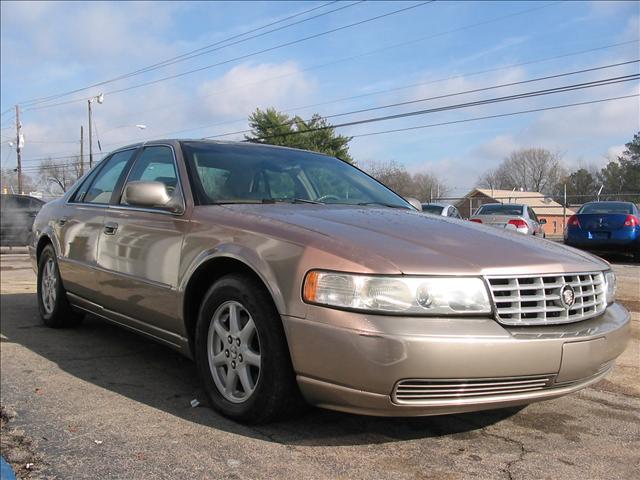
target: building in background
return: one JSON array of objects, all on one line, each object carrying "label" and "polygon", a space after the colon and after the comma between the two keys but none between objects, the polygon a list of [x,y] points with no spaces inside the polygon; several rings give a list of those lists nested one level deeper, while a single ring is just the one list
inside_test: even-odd
[{"label": "building in background", "polygon": [[464,218],[468,218],[482,205],[488,203],[517,203],[524,204],[532,208],[540,220],[546,218],[547,224],[543,226],[547,236],[558,236],[563,234],[564,228],[566,220],[576,212],[569,208],[564,209],[562,205],[539,192],[529,192],[491,189],[475,188],[464,197],[456,202],[455,205]]}]

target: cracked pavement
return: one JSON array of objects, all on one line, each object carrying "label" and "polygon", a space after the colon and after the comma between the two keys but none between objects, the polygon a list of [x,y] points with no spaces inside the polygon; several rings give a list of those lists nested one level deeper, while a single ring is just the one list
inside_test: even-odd
[{"label": "cracked pavement", "polygon": [[[486,478],[523,479],[554,478],[599,479],[640,478],[640,265],[614,265],[619,279],[618,297],[632,312],[632,341],[609,378],[576,394],[515,409],[461,415],[406,419],[373,418],[316,410],[282,423],[249,428],[229,421],[208,408],[192,362],[166,348],[90,317],[78,330],[49,330],[40,323],[34,296],[35,278],[26,255],[1,255],[1,403],[12,414],[6,428],[26,435],[37,459],[34,469],[23,474],[30,478],[313,478],[395,478]],[[196,397],[203,405],[191,409],[190,401]]]}]

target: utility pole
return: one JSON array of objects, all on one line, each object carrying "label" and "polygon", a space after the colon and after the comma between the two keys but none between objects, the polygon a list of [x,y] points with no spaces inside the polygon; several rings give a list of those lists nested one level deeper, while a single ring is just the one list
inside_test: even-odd
[{"label": "utility pole", "polygon": [[567,199],[567,195],[566,182],[563,186],[563,236],[567,227],[566,224],[567,219],[566,218]]},{"label": "utility pole", "polygon": [[20,110],[18,105],[15,106],[16,114],[16,147],[17,163],[18,185],[18,193],[21,194],[23,193],[23,179],[22,175],[21,154],[21,149],[22,145],[21,138],[22,140],[21,129],[20,114]]},{"label": "utility pole", "polygon": [[89,168],[91,169],[93,165],[92,141],[92,99],[88,99],[88,135],[89,157]]},{"label": "utility pole", "polygon": [[84,146],[83,131],[83,127],[81,124],[80,129],[80,176],[83,176],[84,172]]}]

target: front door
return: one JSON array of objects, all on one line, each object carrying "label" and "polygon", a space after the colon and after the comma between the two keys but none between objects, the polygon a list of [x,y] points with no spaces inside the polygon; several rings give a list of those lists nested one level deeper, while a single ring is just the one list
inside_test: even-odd
[{"label": "front door", "polygon": [[[177,215],[161,208],[138,208],[127,204],[124,197],[114,201],[110,208],[105,213],[102,233],[99,241],[97,262],[101,272],[99,280],[103,307],[126,316],[120,320],[136,328],[171,341],[174,335],[184,336],[182,327],[176,319],[181,317],[179,311],[181,305],[177,291],[178,275],[183,237],[189,224],[184,215]],[[132,181],[161,181],[169,193],[184,198],[179,180],[174,152],[170,146],[149,146],[144,149],[136,159],[124,185]]]},{"label": "front door", "polygon": [[53,228],[57,230],[55,237],[59,239],[59,266],[66,290],[93,302],[100,303],[97,280],[97,246],[103,227],[103,217],[117,184],[123,174],[128,161],[132,158],[135,149],[115,153],[106,159],[87,178],[66,204],[58,209],[58,216],[54,219]]}]

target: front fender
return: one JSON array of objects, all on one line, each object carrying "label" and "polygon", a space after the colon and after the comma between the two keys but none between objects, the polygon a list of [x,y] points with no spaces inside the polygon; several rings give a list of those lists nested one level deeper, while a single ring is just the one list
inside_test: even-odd
[{"label": "front fender", "polygon": [[[258,249],[250,248],[240,244],[220,244],[213,248],[205,250],[196,255],[184,270],[179,280],[179,290],[183,297],[189,282],[194,273],[203,265],[212,260],[222,258],[229,258],[240,262],[253,271],[261,280],[269,292],[279,313],[284,315],[305,316],[306,309],[297,302],[291,301],[291,292],[300,290],[299,281],[289,273],[298,269],[275,268],[274,264],[290,263],[294,259],[289,248],[286,256],[274,255],[275,252],[265,245],[263,249],[270,252],[269,261],[257,254]],[[275,250],[281,250],[281,246],[274,245]],[[284,273],[288,271],[288,276]]]}]

